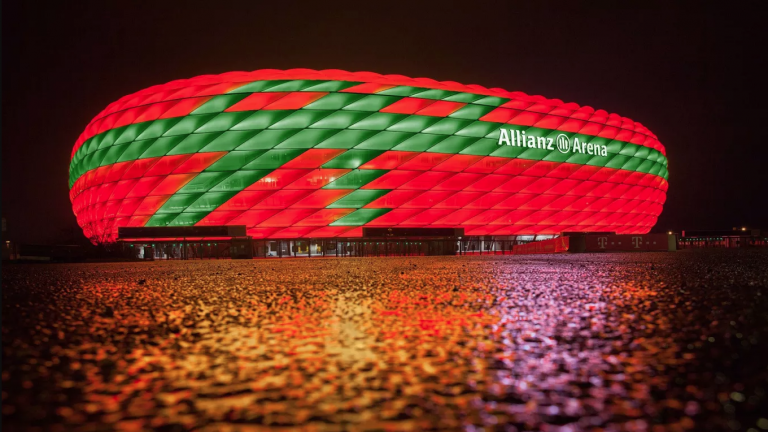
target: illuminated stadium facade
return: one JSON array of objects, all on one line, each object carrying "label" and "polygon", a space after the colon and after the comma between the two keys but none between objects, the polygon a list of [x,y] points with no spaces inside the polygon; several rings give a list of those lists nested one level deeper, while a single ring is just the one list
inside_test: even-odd
[{"label": "illuminated stadium facade", "polygon": [[225,73],[175,81],[142,90],[110,104],[90,122],[73,147],[69,183],[73,210],[86,236],[97,242],[115,240],[118,227],[162,227],[244,225],[248,236],[255,239],[350,238],[363,236],[363,228],[462,228],[467,236],[503,236],[584,232],[647,233],[656,222],[666,198],[668,170],[665,150],[654,134],[639,123],[606,111],[495,88],[364,72],[296,69]]}]

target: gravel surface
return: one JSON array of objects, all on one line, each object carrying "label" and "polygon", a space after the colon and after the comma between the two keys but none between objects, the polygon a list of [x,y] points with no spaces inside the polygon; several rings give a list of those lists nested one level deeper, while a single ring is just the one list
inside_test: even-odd
[{"label": "gravel surface", "polygon": [[768,418],[768,250],[713,250],[639,254],[386,258],[292,259],[276,260],[2,265],[2,424],[10,430],[187,430],[220,431],[303,430],[413,430],[680,431],[767,430]]}]

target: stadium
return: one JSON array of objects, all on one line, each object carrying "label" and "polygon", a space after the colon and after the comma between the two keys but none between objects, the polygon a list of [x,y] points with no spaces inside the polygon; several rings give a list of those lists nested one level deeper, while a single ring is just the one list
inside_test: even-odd
[{"label": "stadium", "polygon": [[[119,228],[167,228],[166,241],[192,238],[181,227],[193,227],[202,234],[205,227],[245,227],[239,236],[256,240],[324,239],[322,249],[327,250],[325,239],[363,239],[373,232],[417,233],[416,237],[449,230],[464,238],[507,239],[556,236],[564,232],[645,234],[654,226],[665,202],[668,176],[665,148],[646,127],[625,117],[573,103],[494,88],[394,75],[334,70],[293,69],[227,73],[174,81],[142,90],[111,103],[87,125],[72,149],[69,174],[70,197],[77,222],[94,244],[118,241]],[[220,238],[210,232],[198,238]]]}]

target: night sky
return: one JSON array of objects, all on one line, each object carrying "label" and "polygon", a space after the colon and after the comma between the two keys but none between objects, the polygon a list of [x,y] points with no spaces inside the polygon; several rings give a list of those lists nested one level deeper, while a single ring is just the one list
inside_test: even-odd
[{"label": "night sky", "polygon": [[668,198],[654,231],[729,228],[742,225],[767,228],[768,148],[762,128],[768,114],[765,93],[767,70],[764,20],[758,12],[759,2],[738,2],[739,8],[705,8],[698,2],[626,3],[527,2],[400,2],[241,2],[57,2],[3,1],[2,20],[2,215],[6,217],[11,239],[23,242],[65,242],[81,236],[68,199],[68,168],[71,149],[80,132],[101,109],[122,96],[155,84],[198,75],[269,68],[339,69],[432,78],[538,94],[613,112],[640,122],[656,134],[667,149],[670,173]]}]

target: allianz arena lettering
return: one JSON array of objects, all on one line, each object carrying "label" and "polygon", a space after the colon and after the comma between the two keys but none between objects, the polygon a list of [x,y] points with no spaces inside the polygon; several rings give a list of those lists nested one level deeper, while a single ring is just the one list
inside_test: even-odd
[{"label": "allianz arena lettering", "polygon": [[509,235],[554,234],[566,231],[614,231],[620,234],[646,233],[654,226],[666,199],[668,171],[665,148],[646,127],[627,118],[572,103],[493,88],[365,72],[297,69],[226,73],[175,81],[142,90],[111,103],[89,123],[72,148],[69,184],[73,210],[85,234],[96,241],[114,241],[119,226],[245,225],[252,238],[361,237],[363,227],[463,227],[467,235]]}]

